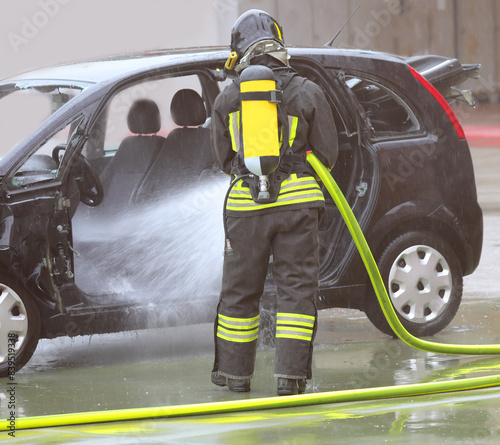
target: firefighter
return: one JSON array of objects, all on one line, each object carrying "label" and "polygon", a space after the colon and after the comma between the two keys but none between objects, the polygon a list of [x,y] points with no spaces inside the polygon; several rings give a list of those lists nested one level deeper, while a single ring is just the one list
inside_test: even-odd
[{"label": "firefighter", "polygon": [[[253,374],[259,326],[259,302],[263,291],[271,254],[273,275],[277,288],[277,305],[275,371],[279,396],[305,392],[306,379],[310,379],[313,344],[317,323],[317,311],[315,305],[319,274],[318,233],[319,218],[324,207],[324,195],[306,164],[306,151],[310,150],[327,166],[333,166],[338,154],[337,136],[331,109],[321,87],[297,74],[290,66],[281,27],[267,12],[250,9],[239,17],[233,27],[231,37],[231,54],[226,63],[227,73],[235,75],[235,80],[221,92],[215,101],[211,124],[212,155],[222,170],[233,178],[244,177],[235,182],[229,192],[225,209],[226,214],[227,246],[224,259],[222,286],[215,324],[215,362],[211,377],[213,383],[237,392],[250,392],[250,380]],[[260,200],[258,178],[250,172],[244,158],[245,131],[251,128],[242,114],[243,95],[241,91],[243,72],[253,66],[264,66],[271,69],[276,81],[275,101],[261,99],[263,106],[278,102],[276,115],[280,141],[279,166],[263,181],[268,183],[270,195]],[[280,114],[286,113],[286,119],[280,118]]]}]

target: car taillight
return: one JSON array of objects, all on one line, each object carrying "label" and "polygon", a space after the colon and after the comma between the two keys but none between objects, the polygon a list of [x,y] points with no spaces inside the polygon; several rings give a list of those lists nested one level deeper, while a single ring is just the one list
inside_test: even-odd
[{"label": "car taillight", "polygon": [[419,73],[413,68],[410,65],[409,68],[414,77],[426,88],[439,103],[449,118],[453,125],[455,129],[459,139],[466,139],[464,131],[458,119],[448,103],[445,99],[433,85]]}]

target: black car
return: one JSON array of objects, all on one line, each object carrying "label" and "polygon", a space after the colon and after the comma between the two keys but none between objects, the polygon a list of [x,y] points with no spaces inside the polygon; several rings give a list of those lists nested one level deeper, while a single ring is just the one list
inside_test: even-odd
[{"label": "black car", "polygon": [[[210,149],[210,116],[215,98],[228,81],[222,68],[229,52],[225,47],[140,53],[54,67],[20,75],[0,82],[0,222],[0,377],[22,367],[32,355],[39,339],[208,322],[214,320],[220,285],[223,243],[222,202],[230,180],[213,165]],[[357,50],[290,48],[291,66],[321,86],[332,108],[339,137],[339,158],[332,172],[352,208],[378,262],[396,311],[409,331],[419,336],[437,333],[452,321],[462,298],[462,276],[473,273],[479,262],[482,244],[482,212],[477,202],[473,168],[469,148],[461,127],[447,101],[472,99],[456,86],[479,73],[479,65],[462,65],[456,60],[431,55],[406,59],[387,54]],[[347,307],[361,309],[382,332],[392,333],[384,319],[359,254],[332,200],[327,194],[326,211],[321,221],[321,274],[317,308]],[[273,297],[272,278],[267,293]]]}]

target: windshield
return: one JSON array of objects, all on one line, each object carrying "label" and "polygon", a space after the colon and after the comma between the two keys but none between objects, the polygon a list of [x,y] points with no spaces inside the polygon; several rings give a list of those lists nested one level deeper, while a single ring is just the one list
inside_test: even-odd
[{"label": "windshield", "polygon": [[35,130],[52,114],[80,93],[83,90],[79,88],[69,88],[65,86],[18,87],[13,85],[9,88],[0,90],[0,158],[2,158],[20,142]]}]

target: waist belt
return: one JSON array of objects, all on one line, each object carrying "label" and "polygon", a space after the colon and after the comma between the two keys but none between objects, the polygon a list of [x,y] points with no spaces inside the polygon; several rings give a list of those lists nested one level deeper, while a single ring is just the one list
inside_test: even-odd
[{"label": "waist belt", "polygon": [[244,181],[250,189],[254,201],[259,202],[268,203],[276,201],[280,191],[281,183],[285,180],[289,178],[292,173],[298,174],[303,173],[311,175],[313,174],[304,157],[298,154],[284,154],[281,158],[278,168],[268,176],[268,180],[270,197],[264,200],[258,198],[259,192],[259,178],[250,173],[238,155],[233,160],[233,164],[231,173],[237,176],[245,176]]},{"label": "waist belt", "polygon": [[279,166],[277,172],[284,174],[288,176],[293,173],[303,173],[312,174],[311,170],[306,160],[303,156],[295,154],[284,154]]}]

